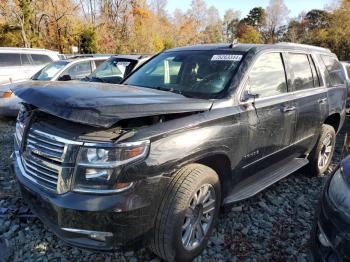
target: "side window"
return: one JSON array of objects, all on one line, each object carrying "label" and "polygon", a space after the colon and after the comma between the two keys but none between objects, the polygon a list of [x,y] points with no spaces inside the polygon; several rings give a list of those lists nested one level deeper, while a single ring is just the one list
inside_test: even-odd
[{"label": "side window", "polygon": [[20,54],[21,62],[22,65],[24,66],[31,65],[31,64],[30,62],[27,54]]},{"label": "side window", "polygon": [[321,55],[321,59],[324,64],[326,73],[325,74],[327,79],[327,74],[329,78],[328,81],[331,86],[335,86],[337,85],[344,84],[345,82],[345,76],[340,64],[338,60],[334,57],[326,55]]},{"label": "side window", "polygon": [[14,53],[0,53],[0,67],[15,66],[21,66],[21,58],[20,54]]},{"label": "side window", "polygon": [[49,56],[45,55],[35,54],[31,54],[32,59],[35,65],[41,65],[46,64],[52,62],[52,60]]},{"label": "side window", "polygon": [[90,61],[87,61],[83,62],[75,64],[66,70],[62,75],[68,75],[70,76],[72,80],[78,79],[82,79],[83,78],[91,73],[91,65]]},{"label": "side window", "polygon": [[280,53],[267,53],[269,54],[264,54],[257,59],[250,72],[249,76],[248,89],[251,93],[260,97],[266,97],[276,95],[287,92],[286,76],[283,63],[282,58]]},{"label": "side window", "polygon": [[288,54],[288,61],[291,66],[292,70],[294,74],[293,84],[296,91],[311,88],[315,87],[314,86],[314,82],[312,69],[311,69],[309,60],[308,55],[304,54],[295,54],[292,53]]}]

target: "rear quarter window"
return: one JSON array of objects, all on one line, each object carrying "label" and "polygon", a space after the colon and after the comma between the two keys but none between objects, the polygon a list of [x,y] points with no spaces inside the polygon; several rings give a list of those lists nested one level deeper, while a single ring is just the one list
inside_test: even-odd
[{"label": "rear quarter window", "polygon": [[329,86],[333,86],[340,85],[345,83],[345,75],[340,63],[335,57],[326,55],[321,55],[321,64],[323,64],[324,68],[324,72],[326,80],[326,82]]}]

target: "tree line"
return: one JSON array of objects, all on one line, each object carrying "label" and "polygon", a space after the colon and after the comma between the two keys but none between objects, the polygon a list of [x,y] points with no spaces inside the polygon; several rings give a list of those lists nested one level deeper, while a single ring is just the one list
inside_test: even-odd
[{"label": "tree line", "polygon": [[310,44],[329,48],[343,60],[350,59],[350,29],[348,25],[350,20],[350,0],[340,0],[336,6],[327,10],[321,10],[315,9],[301,14],[296,18],[288,19],[289,11],[283,0],[271,0],[267,7],[253,7],[245,18],[238,10],[228,9],[222,18],[215,6],[207,6],[204,0],[192,0],[189,8],[185,11],[178,9],[171,13],[167,13],[167,0],[0,0],[0,46],[41,47],[56,50],[62,53],[71,53],[71,46],[78,46],[80,53],[155,53],[172,47],[203,43],[231,42],[236,41],[243,43],[273,43],[283,41]]}]

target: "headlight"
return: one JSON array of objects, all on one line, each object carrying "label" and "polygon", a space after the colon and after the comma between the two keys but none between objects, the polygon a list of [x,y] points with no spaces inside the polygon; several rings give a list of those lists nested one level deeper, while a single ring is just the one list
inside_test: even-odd
[{"label": "headlight", "polygon": [[25,127],[26,120],[29,116],[29,113],[23,104],[21,104],[20,107],[19,113],[17,117],[16,124],[15,134],[19,147],[21,143]]},{"label": "headlight", "polygon": [[136,142],[118,144],[114,147],[104,147],[88,146],[82,147],[79,153],[78,162],[75,174],[74,187],[74,191],[84,192],[107,193],[117,192],[125,189],[131,186],[131,183],[117,183],[119,173],[126,164],[139,160],[146,157],[148,153],[150,144],[149,141],[140,141]]},{"label": "headlight", "polygon": [[339,168],[333,176],[330,183],[328,191],[329,197],[332,203],[339,209],[345,213],[350,215],[350,188],[345,181],[343,176],[342,169],[343,168]]}]

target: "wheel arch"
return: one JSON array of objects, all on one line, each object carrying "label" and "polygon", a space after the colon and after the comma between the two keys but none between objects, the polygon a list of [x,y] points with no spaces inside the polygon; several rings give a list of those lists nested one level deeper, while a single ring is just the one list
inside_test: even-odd
[{"label": "wheel arch", "polygon": [[336,133],[339,131],[340,124],[341,120],[341,117],[339,113],[334,113],[330,115],[325,119],[324,124],[327,124],[333,127]]},{"label": "wheel arch", "polygon": [[220,154],[215,154],[207,156],[204,157],[197,160],[196,163],[202,164],[211,168],[218,174],[220,180],[221,186],[222,195],[223,197],[227,195],[227,194],[230,190],[232,186],[231,183],[231,177],[232,173],[231,164],[229,157],[225,154],[219,153]]}]

